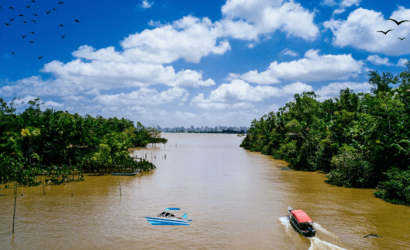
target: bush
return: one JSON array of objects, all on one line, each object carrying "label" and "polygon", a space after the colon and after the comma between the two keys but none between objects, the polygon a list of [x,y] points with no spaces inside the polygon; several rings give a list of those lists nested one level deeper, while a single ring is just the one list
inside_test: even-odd
[{"label": "bush", "polygon": [[410,170],[405,171],[397,168],[391,168],[387,173],[387,180],[380,182],[376,189],[378,189],[374,194],[378,197],[383,199],[389,202],[397,204],[410,205]]},{"label": "bush", "polygon": [[348,146],[344,146],[340,151],[339,154],[332,158],[332,163],[334,167],[326,176],[329,180],[327,180],[328,183],[339,186],[352,187],[370,187],[376,183],[373,183],[374,179],[375,181],[373,168],[369,162],[365,160],[363,153],[359,152],[353,148]]}]

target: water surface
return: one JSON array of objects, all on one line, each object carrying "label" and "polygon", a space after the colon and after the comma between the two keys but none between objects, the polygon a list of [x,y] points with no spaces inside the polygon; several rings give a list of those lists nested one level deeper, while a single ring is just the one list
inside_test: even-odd
[{"label": "water surface", "polygon": [[[409,249],[410,237],[410,207],[393,205],[374,197],[371,189],[349,189],[326,184],[324,174],[288,170],[286,162],[242,149],[239,145],[242,139],[234,135],[202,134],[162,134],[169,139],[168,144],[135,151],[139,157],[144,153],[158,167],[155,171],[131,177],[113,176],[94,177],[85,175],[85,182],[73,182],[60,186],[47,186],[45,197],[42,187],[19,188],[17,193],[25,195],[17,198],[15,234],[11,235],[14,198],[12,189],[5,189],[1,184],[0,196],[0,249],[307,249]],[[316,223],[318,230],[317,237],[309,239],[302,237],[294,231],[285,217],[287,206],[305,210]],[[155,216],[167,207],[180,207],[192,219],[191,226],[182,227],[162,226],[152,226],[146,221],[145,216]],[[362,238],[370,233],[380,234],[383,238]],[[119,182],[123,189],[120,197]]]}]

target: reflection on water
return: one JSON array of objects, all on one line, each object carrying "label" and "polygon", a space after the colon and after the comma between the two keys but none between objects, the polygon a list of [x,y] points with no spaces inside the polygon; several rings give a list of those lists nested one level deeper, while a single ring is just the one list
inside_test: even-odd
[{"label": "reflection on water", "polygon": [[[74,182],[61,186],[46,186],[44,197],[42,187],[19,188],[17,192],[25,195],[17,197],[16,223],[14,238],[11,233],[14,200],[13,189],[0,189],[0,206],[0,249],[287,249],[408,249],[410,222],[408,215],[409,207],[393,205],[376,198],[372,195],[373,190],[335,187],[324,183],[324,174],[295,171],[286,169],[286,162],[272,159],[273,158],[244,150],[238,146],[242,139],[234,135],[196,134],[162,134],[169,139],[169,144],[145,149],[137,149],[136,154],[140,157],[143,153],[158,166],[157,170],[132,177],[124,176],[85,176],[85,182]],[[152,227],[144,216],[156,216],[166,207],[180,207],[192,221],[189,227]],[[317,234],[315,238],[306,238],[295,232],[285,217],[289,206],[306,211],[316,224]],[[384,238],[362,238],[369,233],[379,234]],[[118,189],[121,181],[122,197]]]}]

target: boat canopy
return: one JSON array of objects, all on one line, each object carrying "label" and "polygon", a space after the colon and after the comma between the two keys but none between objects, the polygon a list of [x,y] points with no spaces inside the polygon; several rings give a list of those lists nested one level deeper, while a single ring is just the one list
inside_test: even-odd
[{"label": "boat canopy", "polygon": [[312,222],[311,218],[302,210],[292,210],[291,212],[295,217],[298,221],[299,223],[308,222]]},{"label": "boat canopy", "polygon": [[167,208],[164,210],[180,210],[180,208]]}]

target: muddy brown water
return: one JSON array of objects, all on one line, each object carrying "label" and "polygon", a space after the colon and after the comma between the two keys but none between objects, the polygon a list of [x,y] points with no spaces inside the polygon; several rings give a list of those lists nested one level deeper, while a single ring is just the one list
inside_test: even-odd
[{"label": "muddy brown water", "polygon": [[[286,162],[242,149],[239,145],[242,139],[234,135],[198,134],[162,134],[169,139],[168,145],[139,150],[135,151],[140,158],[143,152],[157,165],[157,170],[132,177],[112,176],[85,176],[85,182],[74,182],[60,186],[46,186],[44,197],[42,187],[19,188],[17,200],[15,235],[11,234],[14,201],[13,188],[7,190],[1,184],[0,196],[0,249],[313,249],[410,249],[410,207],[390,204],[374,197],[371,189],[349,189],[326,184],[324,174],[294,171],[286,168]],[[308,239],[297,234],[286,219],[287,206],[306,211],[315,222],[318,232],[315,238]],[[155,216],[168,207],[179,207],[192,219],[191,226],[151,226],[144,216]],[[362,238],[370,233],[378,234],[383,238]],[[122,188],[122,197],[119,190],[119,181]],[[166,154],[166,159],[161,158]]]}]

